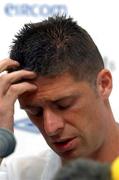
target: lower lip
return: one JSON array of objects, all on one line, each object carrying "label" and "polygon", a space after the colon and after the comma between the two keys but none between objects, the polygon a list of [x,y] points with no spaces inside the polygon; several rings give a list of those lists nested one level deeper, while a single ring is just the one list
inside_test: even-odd
[{"label": "lower lip", "polygon": [[68,151],[69,151],[75,148],[77,140],[76,139],[78,138],[74,138],[66,142],[62,143],[56,143],[54,144],[56,149],[60,152],[63,152],[61,153]]}]

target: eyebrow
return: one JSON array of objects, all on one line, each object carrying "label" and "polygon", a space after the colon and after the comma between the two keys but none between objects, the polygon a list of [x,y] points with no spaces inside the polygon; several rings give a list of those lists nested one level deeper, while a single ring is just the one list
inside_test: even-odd
[{"label": "eyebrow", "polygon": [[79,95],[71,95],[58,99],[57,99],[52,102],[57,102],[69,99],[75,98]]},{"label": "eyebrow", "polygon": [[[68,99],[77,98],[75,97],[79,96],[79,94],[72,94],[74,95],[70,95],[60,98],[61,97],[57,98],[59,99],[51,100],[52,103],[57,103],[61,101],[63,101]],[[20,108],[22,109],[26,109],[35,108],[36,106],[36,108],[41,106],[37,105],[28,105],[22,106],[21,104]]]}]

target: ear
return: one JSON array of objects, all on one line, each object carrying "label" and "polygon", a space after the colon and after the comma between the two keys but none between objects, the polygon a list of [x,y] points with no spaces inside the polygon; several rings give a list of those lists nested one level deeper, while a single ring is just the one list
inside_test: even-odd
[{"label": "ear", "polygon": [[98,74],[97,79],[97,86],[100,96],[102,96],[103,99],[108,99],[112,90],[112,77],[110,71],[106,69],[101,70]]}]

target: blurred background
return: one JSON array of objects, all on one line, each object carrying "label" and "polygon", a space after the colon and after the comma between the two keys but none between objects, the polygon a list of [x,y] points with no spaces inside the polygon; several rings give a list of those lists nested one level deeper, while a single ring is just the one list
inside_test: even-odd
[{"label": "blurred background", "polygon": [[[0,59],[5,59],[3,58],[9,57],[9,48],[11,44],[12,40],[14,36],[22,27],[26,23],[33,22],[37,22],[47,18],[47,17],[57,13],[62,14],[66,14],[73,17],[78,23],[81,26],[88,31],[97,45],[104,59],[105,64],[108,69],[112,72],[113,78],[113,90],[111,95],[110,100],[115,118],[118,123],[119,121],[119,109],[118,111],[119,103],[118,99],[119,93],[119,33],[119,0],[57,0],[59,1],[53,0],[0,0],[0,23],[1,21],[0,30],[0,43],[1,41],[0,50]],[[20,110],[18,101],[15,105],[15,134],[17,141],[17,146],[15,152],[12,156],[29,155],[38,153],[43,150],[49,148],[46,144],[42,136],[38,131],[36,127],[30,122],[27,116],[23,110]]]}]

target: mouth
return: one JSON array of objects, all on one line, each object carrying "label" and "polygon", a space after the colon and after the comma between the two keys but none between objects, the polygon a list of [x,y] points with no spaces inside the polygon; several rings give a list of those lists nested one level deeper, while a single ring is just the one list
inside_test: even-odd
[{"label": "mouth", "polygon": [[53,143],[55,148],[58,152],[63,153],[71,150],[75,147],[76,143],[76,139],[74,136],[73,138],[61,140],[57,141]]}]

